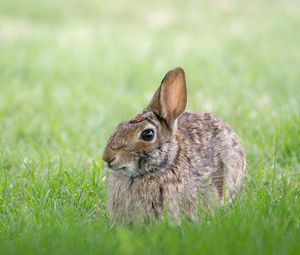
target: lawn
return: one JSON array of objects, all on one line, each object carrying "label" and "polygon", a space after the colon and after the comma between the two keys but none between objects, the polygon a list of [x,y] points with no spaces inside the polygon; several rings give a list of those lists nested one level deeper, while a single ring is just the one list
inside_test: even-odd
[{"label": "lawn", "polygon": [[[0,254],[231,254],[300,254],[300,2],[291,0],[241,1],[226,0],[202,1],[115,1],[1,0],[0,7]],[[118,123],[134,116],[145,107],[166,72],[175,66],[182,66],[186,71],[189,101],[188,106],[192,110],[212,112],[230,124],[239,135],[247,153],[248,177],[246,188],[235,203],[214,215],[203,214],[201,223],[197,224],[183,221],[179,227],[165,221],[147,226],[112,226],[106,214],[105,175],[101,155],[107,140]]]}]

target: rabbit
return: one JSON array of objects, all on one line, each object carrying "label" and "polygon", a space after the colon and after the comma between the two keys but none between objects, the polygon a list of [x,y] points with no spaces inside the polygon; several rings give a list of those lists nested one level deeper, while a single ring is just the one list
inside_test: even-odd
[{"label": "rabbit", "polygon": [[129,223],[139,220],[144,222],[167,218],[177,222],[184,218],[194,221],[199,221],[199,208],[211,212],[219,204],[221,208],[227,203],[231,203],[241,191],[245,183],[246,169],[246,158],[244,150],[235,132],[225,123],[210,113],[193,112],[185,110],[187,102],[187,93],[184,69],[178,67],[168,72],[163,79],[160,86],[143,112],[127,122],[120,123],[113,134],[109,139],[103,154],[104,163],[108,169],[106,180],[107,190],[107,207],[109,216],[113,221]]}]

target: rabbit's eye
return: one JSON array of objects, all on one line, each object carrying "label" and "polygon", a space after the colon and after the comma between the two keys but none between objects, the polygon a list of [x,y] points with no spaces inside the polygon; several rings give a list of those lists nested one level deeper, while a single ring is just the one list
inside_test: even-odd
[{"label": "rabbit's eye", "polygon": [[142,139],[146,141],[151,141],[154,137],[154,130],[150,129],[145,129],[141,134],[141,139]]}]

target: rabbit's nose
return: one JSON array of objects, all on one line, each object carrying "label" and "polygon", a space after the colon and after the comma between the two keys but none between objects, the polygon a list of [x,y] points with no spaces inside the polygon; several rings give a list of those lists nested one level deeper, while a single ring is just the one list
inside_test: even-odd
[{"label": "rabbit's nose", "polygon": [[104,150],[103,158],[104,162],[109,166],[107,167],[111,167],[111,163],[116,159],[115,155],[113,154],[111,150],[106,148],[105,152]]},{"label": "rabbit's nose", "polygon": [[105,163],[109,163],[114,157],[114,154],[111,149],[107,146],[104,151],[102,156],[102,160],[103,159]]}]

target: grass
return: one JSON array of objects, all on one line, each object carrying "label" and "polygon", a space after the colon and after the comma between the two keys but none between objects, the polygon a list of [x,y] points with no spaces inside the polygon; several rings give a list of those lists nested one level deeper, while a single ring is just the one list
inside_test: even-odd
[{"label": "grass", "polygon": [[[85,1],[35,1],[1,0],[0,10],[0,254],[7,254],[174,254],[300,254],[300,89],[300,47],[300,14],[298,1],[288,1],[163,1],[125,1],[103,2],[91,0]],[[248,182],[244,192],[236,203],[213,216],[204,215],[201,224],[182,223],[181,227],[162,222],[143,228],[139,226],[111,226],[105,210],[105,170],[102,166],[101,154],[109,136],[120,121],[128,119],[141,111],[153,94],[165,72],[176,66],[183,66],[187,76],[190,109],[213,112],[228,123],[237,131],[246,150],[248,161]]]}]

